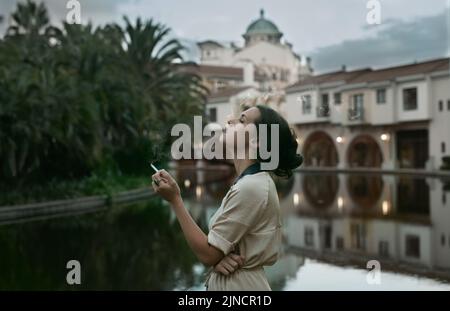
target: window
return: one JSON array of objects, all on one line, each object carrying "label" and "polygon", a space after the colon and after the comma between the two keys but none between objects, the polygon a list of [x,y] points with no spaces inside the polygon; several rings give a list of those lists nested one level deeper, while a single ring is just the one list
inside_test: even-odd
[{"label": "window", "polygon": [[389,257],[389,243],[386,241],[379,241],[379,255],[385,257]]},{"label": "window", "polygon": [[439,102],[439,111],[443,111],[443,102],[441,99]]},{"label": "window", "polygon": [[417,108],[417,88],[408,88],[403,90],[403,108],[405,111],[416,110]]},{"label": "window", "polygon": [[342,250],[344,247],[344,242],[343,237],[339,236],[340,237],[336,237],[336,247],[338,250]]},{"label": "window", "polygon": [[442,194],[442,203],[444,206],[445,208],[446,200],[446,194],[444,191]]},{"label": "window", "polygon": [[352,96],[352,101],[348,111],[348,119],[351,120],[362,120],[363,118],[363,112],[364,98],[363,94],[356,94]]},{"label": "window", "polygon": [[444,234],[442,234],[441,237],[441,246],[445,246],[446,242],[446,238]]},{"label": "window", "polygon": [[420,240],[418,236],[412,235],[407,235],[406,238],[406,256],[416,258],[420,258]]},{"label": "window", "polygon": [[362,109],[363,105],[363,94],[355,94],[357,95],[353,95],[353,109],[356,110]]},{"label": "window", "polygon": [[334,93],[334,104],[339,105],[341,104],[341,93]]},{"label": "window", "polygon": [[446,146],[445,142],[441,142],[441,152],[444,153],[446,152]]},{"label": "window", "polygon": [[314,244],[314,233],[313,228],[309,227],[306,227],[305,230],[305,234],[304,238],[305,246],[313,246]]},{"label": "window", "polygon": [[324,106],[328,106],[329,102],[329,95],[327,94],[322,94],[322,105]]},{"label": "window", "polygon": [[302,105],[302,113],[305,114],[310,114],[311,112],[311,95],[305,95],[301,97]]},{"label": "window", "polygon": [[386,89],[378,89],[377,88],[376,93],[377,104],[382,104],[386,103]]},{"label": "window", "polygon": [[327,94],[322,94],[322,98],[321,105],[316,108],[317,110],[317,116],[320,117],[324,117],[329,116],[329,95]]},{"label": "window", "polygon": [[361,250],[365,250],[366,248],[366,227],[362,224],[351,224],[350,230],[351,240],[351,244],[352,248]]},{"label": "window", "polygon": [[212,122],[217,122],[217,108],[210,108],[209,111],[208,115],[209,117],[209,121]]},{"label": "window", "polygon": [[447,100],[447,108],[450,112],[450,100]]}]

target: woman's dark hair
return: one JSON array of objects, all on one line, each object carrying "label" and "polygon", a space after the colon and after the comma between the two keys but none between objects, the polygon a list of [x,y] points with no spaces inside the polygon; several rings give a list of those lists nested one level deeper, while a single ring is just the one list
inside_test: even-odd
[{"label": "woman's dark hair", "polygon": [[[260,112],[261,116],[255,123],[258,135],[259,138],[259,125],[261,124],[268,125],[267,136],[267,150],[272,151],[271,132],[271,125],[275,124],[279,125],[279,160],[278,167],[272,171],[275,175],[288,178],[292,176],[292,170],[300,166],[303,162],[303,156],[297,153],[298,144],[296,138],[295,132],[290,128],[286,120],[277,112],[269,107],[262,105],[256,105]],[[270,159],[261,159],[259,149],[257,153],[259,163],[260,162],[270,162]]]}]

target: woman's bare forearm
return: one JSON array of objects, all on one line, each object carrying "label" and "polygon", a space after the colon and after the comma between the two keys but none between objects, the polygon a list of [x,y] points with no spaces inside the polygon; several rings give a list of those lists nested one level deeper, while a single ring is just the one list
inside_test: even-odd
[{"label": "woman's bare forearm", "polygon": [[185,237],[190,247],[201,262],[207,266],[212,266],[219,262],[224,256],[223,252],[215,247],[208,244],[207,236],[196,223],[193,219],[188,211],[185,207],[181,197],[171,203],[171,204],[179,222]]}]

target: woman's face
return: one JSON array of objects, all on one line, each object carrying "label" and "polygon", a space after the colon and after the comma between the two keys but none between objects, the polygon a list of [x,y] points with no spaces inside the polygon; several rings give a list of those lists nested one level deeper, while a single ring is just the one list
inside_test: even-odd
[{"label": "woman's face", "polygon": [[[234,149],[238,150],[242,148],[248,149],[249,144],[249,140],[245,138],[243,146],[238,145],[238,141],[237,137],[241,135],[245,135],[245,131],[249,132],[253,129],[256,129],[255,124],[256,122],[261,116],[259,109],[256,107],[252,107],[242,112],[239,116],[230,117],[225,127],[225,132],[223,136],[222,136],[224,144],[225,149],[227,152],[227,156],[233,156],[229,153],[232,152],[234,155]],[[254,137],[256,140],[256,132]],[[253,137],[251,135],[250,139]]]}]

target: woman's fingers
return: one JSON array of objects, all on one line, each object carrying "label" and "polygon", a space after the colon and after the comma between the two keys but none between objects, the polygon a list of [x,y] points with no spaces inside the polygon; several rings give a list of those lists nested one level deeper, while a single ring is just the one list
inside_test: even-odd
[{"label": "woman's fingers", "polygon": [[230,263],[226,261],[223,261],[222,264],[226,270],[230,273],[232,273],[236,270],[237,266],[236,267],[234,266]]},{"label": "woman's fingers", "polygon": [[220,263],[215,266],[215,271],[228,276],[230,274]]},{"label": "woman's fingers", "polygon": [[155,183],[152,183],[153,190],[156,192],[158,192],[158,191],[157,187]]},{"label": "woman's fingers", "polygon": [[244,260],[245,258],[243,256],[235,254],[230,254],[230,256],[234,261],[238,263],[239,266],[243,266],[244,264]]},{"label": "woman's fingers", "polygon": [[225,275],[229,275],[233,273],[237,270],[244,265],[245,257],[237,254],[230,253],[221,260],[215,267],[215,271],[221,273]]},{"label": "woman's fingers", "polygon": [[165,170],[161,170],[160,169],[159,174],[160,177],[165,179],[169,184],[173,185],[177,184],[176,180]]}]

